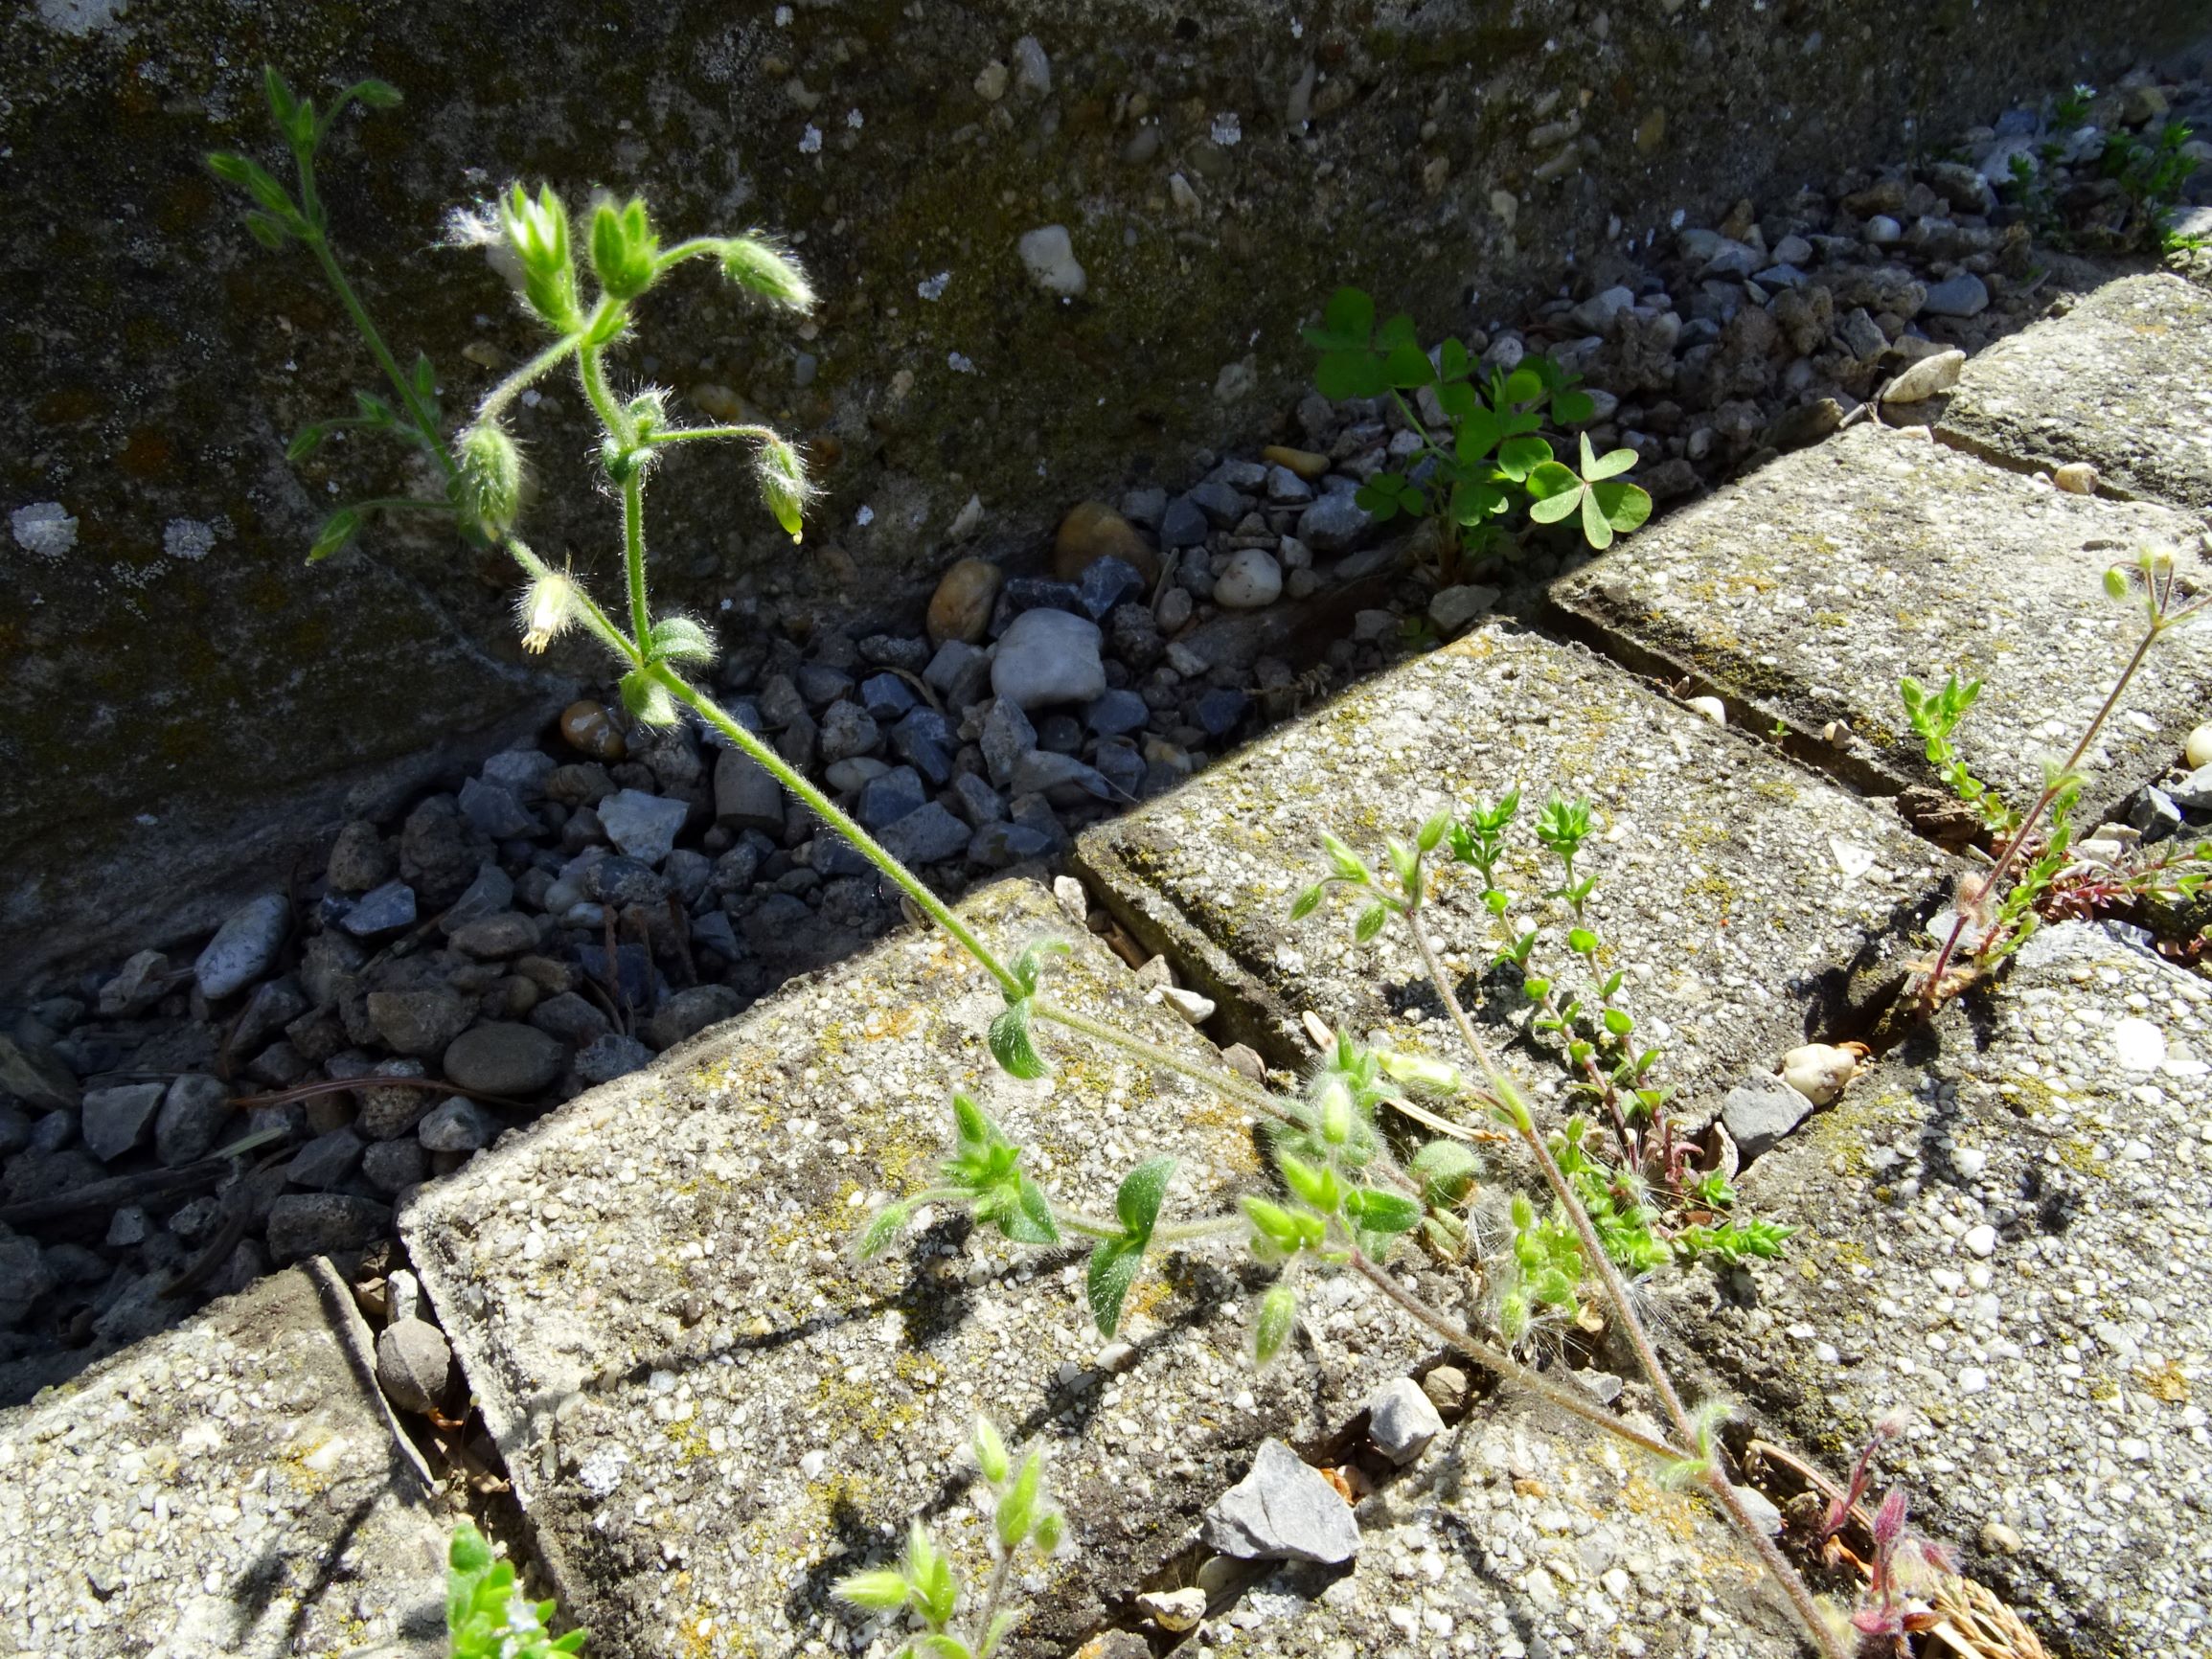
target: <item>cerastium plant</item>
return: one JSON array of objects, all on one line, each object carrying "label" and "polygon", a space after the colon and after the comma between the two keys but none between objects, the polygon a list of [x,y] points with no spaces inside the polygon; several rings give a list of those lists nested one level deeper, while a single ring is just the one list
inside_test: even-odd
[{"label": "cerastium plant", "polygon": [[893,1659],[992,1659],[1017,1620],[1017,1611],[1003,1604],[1013,1572],[1025,1554],[1047,1559],[1058,1550],[1065,1528],[1064,1514],[1048,1501],[1042,1484],[1042,1452],[1033,1447],[1016,1467],[996,1426],[987,1418],[977,1419],[969,1450],[989,1494],[992,1567],[982,1603],[963,1622],[959,1581],[951,1561],[918,1519],[912,1523],[900,1563],[849,1576],[832,1586],[835,1595],[856,1608],[880,1615],[904,1611],[923,1625],[922,1633],[900,1648]]},{"label": "cerastium plant", "polygon": [[553,1599],[534,1602],[520,1590],[513,1563],[496,1557],[490,1545],[473,1525],[464,1521],[456,1530],[448,1545],[446,1614],[449,1659],[551,1659],[582,1650],[587,1635],[576,1628],[555,1639],[548,1629],[558,1611]]},{"label": "cerastium plant", "polygon": [[[1387,880],[1333,840],[1330,875],[1297,907],[1310,914],[1330,883],[1360,895],[1359,939],[1403,925],[1465,1046],[1472,1073],[1441,1057],[1365,1045],[1341,1033],[1300,1092],[1286,1095],[1057,1003],[1045,983],[1057,945],[1033,945],[1009,962],[820,790],[692,684],[683,670],[715,654],[702,624],[651,609],[643,509],[647,486],[668,449],[715,439],[753,443],[763,494],[784,529],[798,536],[809,485],[794,446],[762,425],[681,426],[652,387],[617,388],[639,301],[678,263],[703,258],[773,305],[803,311],[812,296],[797,265],[760,239],[705,237],[661,247],[642,202],[597,204],[582,237],[553,191],[515,186],[462,227],[509,264],[547,345],[482,398],[455,440],[444,436],[428,367],[402,372],[347,284],[327,243],[311,163],[334,115],[350,100],[385,106],[398,95],[367,81],[321,116],[269,76],[270,104],[300,166],[297,198],[244,157],[214,164],[256,198],[252,228],[265,241],[307,245],[360,326],[399,400],[361,419],[405,436],[444,479],[441,496],[409,503],[449,514],[466,534],[507,547],[528,579],[520,612],[527,646],[581,625],[617,659],[625,706],[641,723],[670,723],[687,707],[762,766],[899,887],[997,983],[1005,1003],[986,1033],[993,1059],[1015,1078],[1040,1078],[1051,1064],[1039,1034],[1053,1031],[1197,1082],[1247,1112],[1268,1132],[1274,1184],[1215,1216],[1169,1216],[1173,1161],[1146,1159],[1121,1181],[1109,1215],[1091,1215],[1053,1198],[1026,1170],[1022,1150],[970,1099],[954,1099],[954,1146],[936,1185],[874,1216],[856,1243],[863,1257],[889,1249],[923,1205],[961,1209],[1016,1243],[1044,1248],[1087,1242],[1089,1308],[1102,1333],[1114,1333],[1148,1261],[1172,1246],[1232,1237],[1273,1275],[1250,1318],[1255,1359],[1268,1362],[1292,1339],[1299,1286],[1316,1275],[1354,1273],[1454,1349],[1558,1410],[1615,1438],[1710,1497],[1767,1564],[1811,1641],[1830,1659],[1845,1659],[1841,1637],[1728,1480],[1714,1440],[1723,1408],[1685,1406],[1659,1361],[1616,1259],[1643,1266],[1642,1159],[1657,1110],[1644,1051],[1581,910],[1590,888],[1577,857],[1590,826],[1588,808],[1562,801],[1544,812],[1538,833],[1563,871],[1542,902],[1566,907],[1566,950],[1590,987],[1570,995],[1539,973],[1530,993],[1616,1136],[1618,1168],[1600,1158],[1585,1122],[1548,1128],[1476,1033],[1427,935],[1434,855],[1479,870],[1493,917],[1507,920],[1494,852],[1512,811],[1432,815],[1409,844],[1391,843]],[[601,427],[597,466],[619,507],[624,602],[604,610],[571,574],[551,570],[514,533],[524,501],[522,458],[508,424],[523,390],[555,372],[572,372]],[[1035,1453],[1015,1471],[995,1436],[977,1433],[976,1460],[995,1498],[993,1577],[973,1621],[964,1624],[950,1564],[924,1532],[912,1534],[902,1562],[844,1580],[847,1600],[920,1622],[911,1648],[929,1659],[988,1659],[1009,1627],[1002,1594],[1017,1551],[1050,1551],[1060,1526],[1040,1496]],[[1516,1247],[1498,1271],[1496,1332],[1471,1330],[1417,1294],[1390,1265],[1410,1244],[1457,1261],[1483,1171],[1471,1140],[1517,1139],[1540,1170],[1549,1198],[1512,1204]],[[1513,1349],[1538,1308],[1579,1307],[1592,1284],[1634,1351],[1661,1408],[1662,1427],[1647,1434],[1574,1385],[1525,1363]],[[1504,377],[1469,413],[1501,427],[1452,463],[1476,467],[1509,437],[1528,437],[1531,399],[1562,388]],[[1622,530],[1627,495],[1589,461],[1529,495]],[[1407,1153],[1378,1115],[1383,1105],[1443,1136]],[[1525,447],[1495,463],[1510,483],[1533,485],[1549,462]],[[1494,480],[1464,472],[1472,523],[1488,521]],[[361,528],[359,511],[317,536],[323,554]],[[1525,976],[1532,947],[1509,926],[1509,951]],[[1425,383],[1408,359],[1391,378]],[[1455,358],[1444,389],[1468,384]],[[468,1571],[497,1572],[470,1551]]]},{"label": "cerastium plant", "polygon": [[[2082,762],[2155,644],[2202,614],[2212,600],[2182,577],[2171,550],[2140,549],[2132,567],[2113,565],[2101,579],[2108,599],[2140,608],[2143,632],[2106,697],[2063,763],[2046,763],[2044,788],[2025,814],[2016,813],[1987,784],[1973,775],[1951,742],[1951,735],[1980,697],[1982,683],[1950,676],[1941,690],[1932,692],[1911,676],[1901,680],[1900,693],[1913,731],[1922,739],[1926,757],[1961,799],[1980,812],[1998,848],[1992,868],[1960,879],[1950,923],[1935,952],[1921,963],[1917,1003],[1924,1015],[1997,970],[2031,936],[2069,875],[2074,831],[2070,817],[2083,787]],[[2205,869],[2182,869],[2178,860],[2163,860],[2143,870],[2131,897],[2158,888],[2192,896],[2206,880]],[[2125,871],[2114,883],[2117,891],[2130,888]]]}]

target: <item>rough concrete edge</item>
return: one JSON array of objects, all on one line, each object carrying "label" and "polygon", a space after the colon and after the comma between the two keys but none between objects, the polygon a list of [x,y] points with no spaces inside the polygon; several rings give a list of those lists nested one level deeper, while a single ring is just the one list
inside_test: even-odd
[{"label": "rough concrete edge", "polygon": [[1168,958],[1180,981],[1216,1002],[1218,1011],[1206,1022],[1230,1043],[1244,1042],[1271,1064],[1299,1070],[1310,1057],[1298,1029],[1298,1012],[1244,969],[1230,953],[1208,937],[1128,862],[1114,843],[1113,831],[1124,830],[1143,816],[1141,810],[1093,827],[1078,836],[1066,858],[1069,871],[1086,882],[1115,920],[1146,950]]},{"label": "rough concrete edge", "polygon": [[374,1335],[354,1301],[350,1287],[329,1260],[318,1255],[299,1262],[322,1308],[328,1328],[356,1383],[385,1425],[400,1461],[420,1482],[416,1496],[434,1512],[444,1514],[434,1475],[377,1383]]},{"label": "rough concrete edge", "polygon": [[1727,729],[1741,736],[1783,722],[1790,728],[1780,752],[1822,781],[1863,796],[1895,796],[1909,785],[1948,788],[1918,749],[1900,743],[1884,750],[1853,733],[1847,744],[1825,743],[1813,735],[1831,721],[1848,721],[1851,711],[1843,706],[1816,704],[1797,695],[1793,686],[1778,697],[1720,684],[1696,661],[1694,648],[1664,615],[1639,602],[1625,602],[1598,584],[1609,558],[1601,557],[1546,587],[1541,622],[1545,627],[1634,675],[1670,686],[1687,686],[1687,694],[1711,694],[1722,702],[1729,716]]}]

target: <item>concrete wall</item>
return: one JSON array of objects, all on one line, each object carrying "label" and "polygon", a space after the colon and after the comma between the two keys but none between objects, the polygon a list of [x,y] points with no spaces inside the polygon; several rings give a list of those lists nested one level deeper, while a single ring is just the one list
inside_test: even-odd
[{"label": "concrete wall", "polygon": [[[215,144],[271,153],[256,77],[271,58],[303,89],[371,72],[401,85],[409,104],[334,134],[325,173],[337,234],[396,336],[430,351],[458,407],[532,337],[481,258],[437,247],[442,215],[514,175],[648,194],[671,234],[760,226],[788,234],[826,297],[805,335],[734,306],[703,269],[653,297],[635,367],[696,403],[754,405],[812,441],[831,489],[804,556],[773,530],[733,457],[681,456],[655,488],[664,588],[733,626],[808,626],[817,614],[886,609],[927,583],[971,494],[985,552],[1020,554],[1071,500],[1140,474],[1179,481],[1192,448],[1255,436],[1286,409],[1308,367],[1295,330],[1336,283],[1357,280],[1438,328],[1482,323],[1603,264],[1608,246],[1863,162],[1893,158],[2073,78],[2104,77],[2212,27],[2207,0],[1767,0],[1379,4],[1034,0],[495,5],[37,0],[0,39],[0,297],[8,371],[0,413],[0,510],[57,501],[79,522],[73,547],[40,553],[0,534],[0,983],[186,930],[306,851],[330,824],[545,716],[589,658],[523,668],[503,612],[507,573],[450,541],[378,529],[343,559],[304,569],[304,539],[333,495],[404,487],[405,472],[356,445],[289,468],[284,436],[370,382],[370,366],[299,253],[263,255],[197,157]],[[532,539],[606,576],[611,515],[559,469],[587,441],[575,396],[557,393],[523,426],[544,476]],[[1069,232],[1083,291],[1045,292],[1016,252],[1023,233],[1057,223]]]}]

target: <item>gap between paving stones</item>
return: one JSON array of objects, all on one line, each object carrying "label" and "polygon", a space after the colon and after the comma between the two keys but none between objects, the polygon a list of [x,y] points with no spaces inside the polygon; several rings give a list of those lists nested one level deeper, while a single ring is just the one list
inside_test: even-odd
[{"label": "gap between paving stones", "polygon": [[[1643,672],[1717,692],[1740,724],[1789,729],[1792,754],[1872,793],[1936,792],[1917,797],[1939,814],[1949,794],[1905,722],[1896,684],[1906,673],[1938,686],[1950,671],[1985,681],[1984,697],[1953,739],[1972,768],[2023,807],[2042,785],[2041,757],[2063,758],[2103,701],[2139,636],[2139,609],[2112,604],[2098,588],[2101,573],[2146,542],[2187,550],[2200,542],[2201,522],[2167,506],[2065,494],[1960,450],[1868,423],[1789,458],[1676,514],[1552,587],[1556,622]],[[2168,765],[2212,693],[2212,641],[2186,629],[2155,649],[2097,743],[2086,757],[2085,829]],[[2007,345],[2058,337],[2070,318],[2030,330]],[[1960,398],[1979,384],[1971,366]],[[2014,374],[1999,363],[1987,381]]]},{"label": "gap between paving stones", "polygon": [[2212,1488],[2203,1395],[2212,1333],[2212,994],[2201,980],[2087,923],[2057,923],[2028,943],[2001,987],[1953,1006],[1743,1176],[1740,1190],[1760,1214],[1802,1228],[1788,1261],[1733,1281],[1670,1270],[1651,1285],[1672,1348],[1692,1350],[1755,1414],[1746,1427],[1840,1472],[1885,1410],[1908,1407],[1913,1428],[1881,1462],[1881,1482],[1905,1488],[1918,1524],[1961,1549],[1967,1574],[1999,1590],[2058,1656],[2201,1654],[2212,1626]]},{"label": "gap between paving stones", "polygon": [[[1292,1068],[1310,1053],[1303,1014],[1415,1048],[1455,1049],[1410,945],[1388,929],[1372,946],[1355,945],[1340,904],[1295,925],[1286,920],[1295,892],[1326,872],[1318,837],[1330,829],[1369,853],[1448,801],[1460,811],[1520,785],[1523,812],[1502,880],[1527,896],[1549,888],[1530,827],[1549,792],[1589,796],[1599,820],[1583,866],[1600,876],[1590,914],[1627,977],[1627,1004],[1669,1051],[1665,1080],[1694,1096],[1716,1095],[1792,1044],[1871,1020],[1882,987],[1901,974],[1904,936],[1939,900],[1950,864],[1898,822],[1736,732],[1722,731],[1581,647],[1495,622],[1349,693],[1328,708],[1242,752],[1173,796],[1083,835],[1074,857],[1118,920],[1145,945],[1179,964],[1220,1004],[1220,1032]],[[1500,941],[1470,879],[1445,882],[1425,914],[1476,1018],[1497,1033],[1547,1093],[1558,1091],[1558,1064],[1529,1052],[1514,1015],[1521,999],[1489,997],[1480,985]]]}]

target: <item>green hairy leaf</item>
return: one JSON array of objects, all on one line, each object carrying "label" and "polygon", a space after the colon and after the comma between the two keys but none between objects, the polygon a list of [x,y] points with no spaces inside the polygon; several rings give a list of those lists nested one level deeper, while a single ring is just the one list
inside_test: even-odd
[{"label": "green hairy leaf", "polygon": [[988,1048],[1000,1068],[1016,1079],[1033,1080],[1046,1077],[1050,1069],[1035,1045],[1030,1026],[1028,999],[1024,998],[1008,1006],[991,1024],[987,1037]]},{"label": "green hairy leaf", "polygon": [[1253,1346],[1255,1362],[1264,1368],[1278,1355],[1293,1329],[1296,1306],[1295,1294],[1288,1284],[1276,1284],[1261,1297],[1253,1324]]},{"label": "green hairy leaf", "polygon": [[1103,1336],[1112,1337],[1119,1329],[1124,1302],[1141,1267],[1144,1246],[1125,1239],[1102,1241],[1093,1249],[1086,1275],[1086,1295],[1095,1326]]}]

